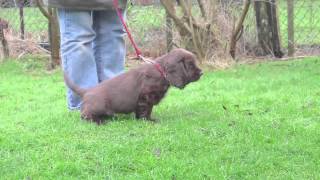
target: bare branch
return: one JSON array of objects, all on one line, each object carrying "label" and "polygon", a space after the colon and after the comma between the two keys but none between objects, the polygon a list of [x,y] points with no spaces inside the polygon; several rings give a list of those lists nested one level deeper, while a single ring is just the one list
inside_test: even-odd
[{"label": "bare branch", "polygon": [[200,44],[201,41],[199,36],[197,36],[197,32],[195,30],[193,24],[191,16],[189,20],[190,24],[192,37],[192,41],[194,45],[195,49],[197,52],[198,56],[200,56],[199,59],[201,63],[204,57],[205,56],[201,46],[201,42]]},{"label": "bare branch", "polygon": [[236,26],[236,27],[233,28],[233,31],[231,37],[230,48],[229,52],[233,59],[235,58],[235,52],[237,40],[239,37],[239,33],[240,35],[243,25],[243,23],[248,12],[250,4],[250,0],[245,0],[244,5],[243,12],[242,10],[242,15],[241,15],[239,20]]},{"label": "bare branch", "polygon": [[46,9],[45,11],[44,5],[42,0],[37,0],[35,1],[37,6],[43,15],[50,21],[52,20],[52,17]]},{"label": "bare branch", "polygon": [[191,31],[189,27],[184,23],[182,19],[181,19],[176,15],[175,6],[175,2],[171,0],[161,0],[162,5],[163,5],[166,10],[168,14],[173,20],[177,26],[177,27],[181,29],[180,34],[181,32],[184,36],[185,35],[191,34]]},{"label": "bare branch", "polygon": [[207,19],[207,14],[205,8],[205,4],[204,0],[197,0],[201,13],[203,18],[206,19]]},{"label": "bare branch", "polygon": [[[196,22],[195,18],[192,16],[192,12],[191,11],[192,5],[190,4],[186,4],[185,1],[179,1],[180,3],[181,8],[183,12],[184,16],[186,19],[186,21],[189,21],[190,16],[191,17],[193,21],[194,22]],[[196,23],[192,23],[194,24]]]},{"label": "bare branch", "polygon": [[194,52],[197,56],[201,64],[206,57],[212,58],[213,53],[212,49],[220,47],[220,42],[214,32],[221,31],[214,27],[214,18],[217,18],[217,11],[215,11],[213,0],[197,0],[196,6],[199,6],[200,11],[200,15],[193,13],[193,5],[191,0],[179,0],[179,13],[175,11],[176,4],[176,0],[160,0],[162,4],[166,10],[168,15],[172,18],[178,31],[184,47],[189,50]]}]

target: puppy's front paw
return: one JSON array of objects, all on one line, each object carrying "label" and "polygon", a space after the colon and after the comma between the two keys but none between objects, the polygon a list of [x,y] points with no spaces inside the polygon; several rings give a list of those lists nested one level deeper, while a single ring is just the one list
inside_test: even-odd
[{"label": "puppy's front paw", "polygon": [[150,121],[154,123],[158,123],[159,121],[159,119],[153,117],[149,117],[148,120],[149,121]]},{"label": "puppy's front paw", "polygon": [[155,118],[151,117],[141,117],[143,118],[138,118],[146,121],[149,121],[154,123],[159,122],[159,120]]},{"label": "puppy's front paw", "polygon": [[94,122],[98,125],[102,125],[105,121],[104,119],[99,119],[101,118],[92,120]]}]

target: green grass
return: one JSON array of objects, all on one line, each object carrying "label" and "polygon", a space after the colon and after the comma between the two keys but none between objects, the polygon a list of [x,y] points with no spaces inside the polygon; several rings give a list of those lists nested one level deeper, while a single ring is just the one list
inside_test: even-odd
[{"label": "green grass", "polygon": [[154,109],[153,116],[159,119],[158,123],[136,120],[130,115],[117,116],[107,124],[100,126],[80,120],[79,112],[69,112],[66,107],[64,86],[60,71],[45,73],[43,66],[44,62],[31,58],[18,61],[10,61],[0,64],[0,168],[1,179],[320,179],[320,119],[319,58],[312,58],[287,62],[274,62],[252,65],[241,65],[224,71],[207,72],[199,82],[191,84],[184,90],[171,89],[161,104]]}]

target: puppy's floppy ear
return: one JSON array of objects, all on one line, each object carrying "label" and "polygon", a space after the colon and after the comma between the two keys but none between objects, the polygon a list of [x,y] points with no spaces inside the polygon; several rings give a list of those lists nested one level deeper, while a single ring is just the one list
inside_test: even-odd
[{"label": "puppy's floppy ear", "polygon": [[178,63],[181,67],[183,75],[182,76],[184,79],[185,83],[189,82],[188,68],[186,64],[186,61],[184,57],[182,57],[178,62]]},{"label": "puppy's floppy ear", "polygon": [[179,88],[182,88],[189,83],[198,80],[201,75],[201,69],[199,69],[196,65],[196,59],[195,55],[190,52],[183,49],[175,49],[166,55],[163,62],[167,75],[167,79],[170,83],[172,85]]},{"label": "puppy's floppy ear", "polygon": [[170,58],[168,62],[167,60],[166,67],[167,79],[170,83],[172,85],[179,88],[183,88],[189,81],[188,74],[188,70],[186,65],[185,62],[183,54],[175,53]]}]

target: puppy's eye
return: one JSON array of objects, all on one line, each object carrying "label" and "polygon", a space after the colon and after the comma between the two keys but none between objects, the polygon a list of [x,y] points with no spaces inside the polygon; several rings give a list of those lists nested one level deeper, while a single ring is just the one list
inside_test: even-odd
[{"label": "puppy's eye", "polygon": [[192,63],[189,63],[189,67],[194,68],[196,66]]}]

